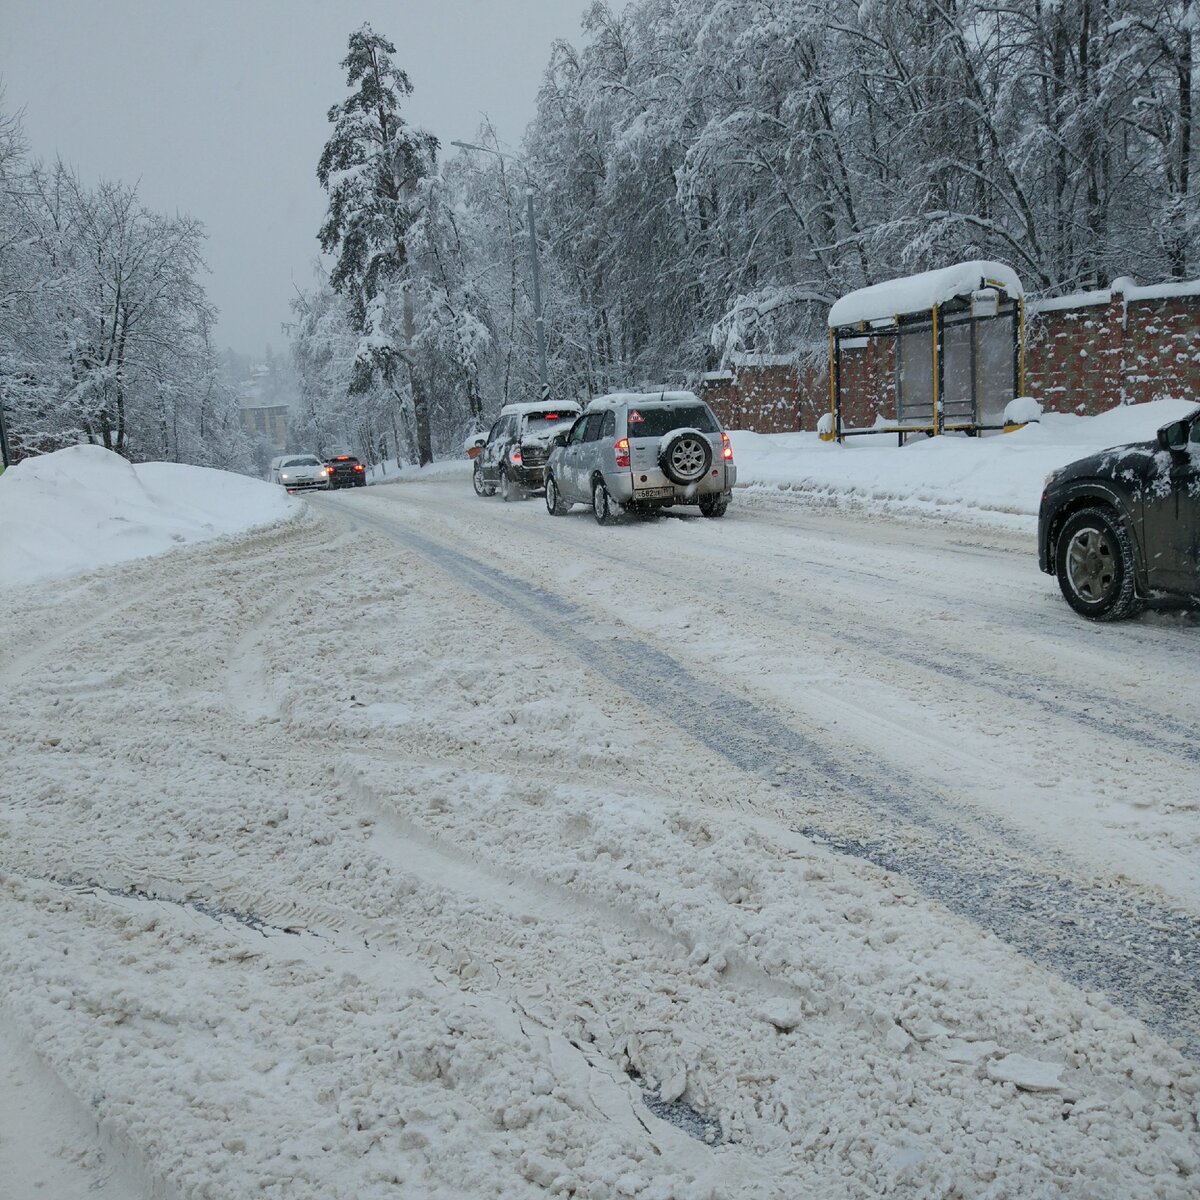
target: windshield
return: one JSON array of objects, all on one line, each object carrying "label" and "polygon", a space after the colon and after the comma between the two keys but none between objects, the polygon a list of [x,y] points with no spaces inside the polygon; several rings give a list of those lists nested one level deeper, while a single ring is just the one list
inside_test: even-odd
[{"label": "windshield", "polygon": [[317,466],[322,465],[319,460],[312,456],[304,456],[290,459],[282,464],[285,467],[312,466]]},{"label": "windshield", "polygon": [[719,427],[706,407],[698,404],[681,404],[677,405],[658,405],[641,408],[630,407],[628,414],[628,436],[632,438],[659,438],[675,429],[692,428],[704,433],[719,433]]}]

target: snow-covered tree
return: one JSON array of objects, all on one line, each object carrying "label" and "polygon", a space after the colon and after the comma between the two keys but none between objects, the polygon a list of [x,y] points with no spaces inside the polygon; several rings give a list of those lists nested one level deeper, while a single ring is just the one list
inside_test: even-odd
[{"label": "snow-covered tree", "polygon": [[[342,61],[351,95],[329,109],[328,120],[334,127],[321,155],[317,177],[330,196],[327,214],[318,236],[323,250],[335,258],[329,281],[334,290],[347,297],[363,342],[358,362],[376,373],[398,406],[412,405],[418,462],[425,464],[432,456],[427,388],[415,355],[416,326],[415,293],[406,240],[420,213],[421,182],[433,169],[438,142],[431,134],[411,128],[401,115],[401,102],[413,91],[406,73],[392,62],[395,45],[365,25],[350,35],[347,57]],[[407,370],[407,390],[399,383],[401,363]],[[391,315],[398,308],[398,322]],[[399,305],[389,302],[398,295]]]}]

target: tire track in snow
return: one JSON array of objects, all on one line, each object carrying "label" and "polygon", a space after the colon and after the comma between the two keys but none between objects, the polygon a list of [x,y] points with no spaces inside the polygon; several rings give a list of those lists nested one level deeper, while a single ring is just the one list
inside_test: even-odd
[{"label": "tire track in snow", "polygon": [[[847,642],[885,659],[903,663],[937,679],[948,679],[1070,722],[1089,732],[1120,739],[1138,751],[1150,750],[1200,765],[1200,743],[1194,725],[1170,714],[1146,708],[1127,696],[1114,703],[1113,695],[1071,682],[1065,694],[1047,695],[1036,678],[975,650],[973,658],[963,659],[960,648],[938,655],[923,653],[913,645],[914,636],[910,628],[877,632],[860,622]],[[744,590],[739,593],[737,579],[726,576],[722,581],[722,592],[728,595],[739,594],[756,612],[793,626],[798,612],[782,606],[779,595],[766,585],[751,596]],[[827,562],[786,557],[790,566],[808,565],[823,574],[846,580],[868,579],[889,587],[894,580],[858,569],[834,566]],[[805,597],[804,616],[819,616],[830,629],[845,631],[845,612],[811,597]],[[1028,637],[1030,625],[1013,622],[1009,611],[993,606],[987,608],[988,621]],[[673,583],[679,577],[648,559],[639,563],[639,570]],[[622,570],[629,569],[629,557],[598,547],[591,552]],[[908,585],[910,591],[927,601],[936,598],[933,592]],[[754,555],[759,561],[773,561],[782,555]],[[570,545],[553,531],[544,535]],[[1074,626],[1066,625],[1067,633],[1076,634]],[[1085,624],[1082,629],[1093,633],[1095,627]]]},{"label": "tire track in snow", "polygon": [[394,522],[355,509],[353,517],[410,550],[414,550],[485,597],[494,600],[577,655],[589,667],[743,771],[767,777],[811,807],[830,787],[868,806],[877,816],[905,823],[905,842],[846,837],[812,823],[799,830],[834,849],[902,875],[925,893],[1081,987],[1102,991],[1128,1012],[1179,1044],[1190,1057],[1200,1059],[1200,942],[1192,920],[1153,903],[1059,876],[1053,864],[1031,865],[998,853],[1000,847],[938,815],[946,801],[919,783],[893,771],[888,782],[838,758],[819,743],[785,724],[766,708],[690,672],[672,657],[650,645],[589,633],[590,615],[574,603]]}]

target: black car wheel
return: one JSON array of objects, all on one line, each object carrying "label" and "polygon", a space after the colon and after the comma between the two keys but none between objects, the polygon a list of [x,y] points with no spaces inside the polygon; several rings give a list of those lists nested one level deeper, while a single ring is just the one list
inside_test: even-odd
[{"label": "black car wheel", "polygon": [[696,483],[707,474],[712,460],[712,448],[707,439],[697,432],[681,431],[665,443],[659,457],[659,462],[663,471],[672,482],[685,486]]},{"label": "black car wheel", "polygon": [[546,507],[549,513],[554,516],[562,516],[567,514],[572,506],[562,496],[553,475],[548,473],[546,477],[545,490]]},{"label": "black car wheel", "polygon": [[474,489],[476,496],[485,497],[492,494],[484,480],[480,463],[476,463],[474,467],[472,480]]},{"label": "black car wheel", "polygon": [[592,501],[593,513],[597,522],[602,525],[610,525],[616,523],[623,511],[621,506],[613,501],[603,480],[599,478],[594,481]]},{"label": "black car wheel", "polygon": [[1133,539],[1125,519],[1111,509],[1091,508],[1079,511],[1068,518],[1058,535],[1055,558],[1056,571],[1063,596],[1075,611],[1093,620],[1118,620],[1132,615],[1140,605],[1135,590],[1135,565]]},{"label": "black car wheel", "polygon": [[526,492],[520,485],[513,481],[507,471],[502,469],[500,477],[499,488],[501,499],[506,502],[518,501],[526,498]]},{"label": "black car wheel", "polygon": [[709,518],[722,518],[728,509],[729,499],[728,494],[720,494],[710,494],[700,497],[698,503],[702,516]]}]

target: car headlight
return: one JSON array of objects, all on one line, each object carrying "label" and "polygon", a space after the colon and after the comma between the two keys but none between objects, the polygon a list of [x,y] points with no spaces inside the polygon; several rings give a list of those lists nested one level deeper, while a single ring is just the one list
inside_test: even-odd
[{"label": "car headlight", "polygon": [[284,473],[281,474],[281,479],[286,480],[289,478],[288,474]]}]

